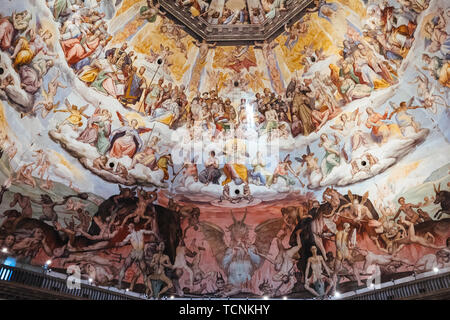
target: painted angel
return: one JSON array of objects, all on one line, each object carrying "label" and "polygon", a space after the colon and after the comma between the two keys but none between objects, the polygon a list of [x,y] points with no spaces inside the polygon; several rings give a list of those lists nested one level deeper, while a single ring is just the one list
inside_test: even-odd
[{"label": "painted angel", "polygon": [[389,115],[387,119],[390,120],[394,114],[395,118],[403,134],[405,135],[404,130],[409,127],[413,128],[416,133],[422,128],[419,123],[415,121],[414,117],[406,111],[421,108],[426,108],[423,106],[412,106],[414,100],[413,96],[407,104],[404,100],[397,106],[394,102],[389,102],[394,111]]},{"label": "painted angel", "polygon": [[158,15],[164,16],[167,14],[166,13],[160,10],[160,3],[157,1],[151,0],[147,0],[147,6],[144,6],[140,8],[140,19],[144,19],[152,23],[156,21]]},{"label": "painted angel", "polygon": [[285,26],[285,35],[287,36],[287,40],[286,40],[284,45],[289,49],[291,49],[296,45],[298,41],[300,36],[303,35],[307,34],[307,33],[309,29],[309,24],[306,22],[310,20],[310,15],[302,17],[298,22],[289,27],[287,23]]},{"label": "painted angel", "polygon": [[80,108],[79,107],[75,105],[71,105],[67,99],[65,99],[65,101],[66,109],[62,109],[60,110],[54,109],[54,113],[59,112],[70,113],[70,116],[68,117],[61,123],[55,128],[59,131],[60,131],[61,126],[62,126],[66,124],[70,125],[76,132],[83,124],[82,117],[89,118],[84,112],[88,107],[90,105],[86,105]]},{"label": "painted angel", "polygon": [[150,53],[145,58],[145,60],[151,63],[154,63],[160,55],[157,53],[153,51],[154,50],[150,48]]},{"label": "painted angel", "polygon": [[255,71],[251,73],[247,73],[244,78],[248,81],[250,88],[256,92],[260,89],[265,87],[264,82],[265,81],[269,81],[269,79],[267,78],[263,72],[256,70]]},{"label": "painted angel", "polygon": [[[437,105],[441,105],[448,108],[449,106],[446,101],[441,95],[433,94],[435,90],[435,86],[431,85],[427,76],[416,67],[419,74],[413,81],[409,82],[411,84],[418,83],[417,90],[418,96],[417,98],[421,103],[425,109],[430,109],[435,115],[437,111]],[[446,91],[437,91],[442,94]]]},{"label": "painted angel", "polygon": [[52,80],[48,84],[48,92],[42,87],[42,94],[43,100],[36,102],[33,108],[32,113],[36,112],[40,109],[42,109],[41,113],[43,118],[45,118],[53,110],[57,109],[59,105],[59,102],[54,103],[54,99],[56,95],[58,88],[68,88],[65,86],[58,80],[60,73],[59,71]]},{"label": "painted angel", "polygon": [[306,163],[306,169],[304,175],[309,179],[309,185],[317,185],[322,178],[322,174],[321,169],[318,163],[318,158],[313,156],[316,155],[311,152],[310,146],[308,144],[306,154],[304,154],[300,157],[295,157],[295,160],[302,165],[297,169],[296,174],[299,175],[301,170]]},{"label": "painted angel", "polygon": [[170,39],[172,39],[175,43],[176,47],[183,53],[184,53],[186,60],[187,58],[187,47],[183,41],[181,40],[188,36],[188,34],[183,30],[183,26],[176,24],[175,24],[168,19],[164,19],[163,23],[160,27],[160,32],[164,34]]},{"label": "painted angel", "polygon": [[331,23],[332,22],[330,19],[338,9],[338,7],[337,3],[331,2],[327,2],[324,0],[314,0],[315,7],[314,8],[306,9],[307,12],[318,12],[318,16],[327,20]]},{"label": "painted angel", "polygon": [[229,73],[225,73],[217,70],[207,70],[207,74],[209,79],[210,79],[210,83],[215,83],[215,88],[217,93],[218,93],[227,86],[227,85],[229,78]]},{"label": "painted angel", "polygon": [[111,157],[117,158],[121,158],[125,156],[132,158],[138,152],[142,150],[143,144],[140,134],[151,131],[153,129],[142,127],[138,127],[138,122],[136,119],[132,119],[130,123],[127,119],[126,119],[118,112],[116,112],[117,115],[122,124],[122,127],[115,130],[111,133],[110,138],[110,146],[109,153]]}]

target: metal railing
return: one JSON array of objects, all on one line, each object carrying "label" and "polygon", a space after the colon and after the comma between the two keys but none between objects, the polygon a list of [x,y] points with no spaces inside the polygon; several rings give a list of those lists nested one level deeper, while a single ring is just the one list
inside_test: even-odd
[{"label": "metal railing", "polygon": [[[55,296],[59,295],[64,298],[99,300],[127,300],[146,299],[136,295],[121,293],[116,289],[106,289],[82,283],[78,288],[70,288],[67,284],[67,276],[59,274],[59,277],[51,276],[44,271],[38,272],[16,267],[0,264],[0,287],[6,288],[9,285],[13,286],[15,285],[20,286],[22,290],[36,289],[43,293],[51,294]],[[439,273],[433,273],[418,275],[419,279],[413,277],[409,277],[382,284],[380,289],[365,289],[366,293],[357,291],[344,293],[341,299],[348,300],[388,300],[411,299],[426,299],[427,297],[438,296],[444,292],[448,298],[450,294],[450,271],[446,270]]]},{"label": "metal railing", "polygon": [[440,292],[450,290],[450,272],[440,273],[421,279],[414,280],[401,283],[395,283],[398,281],[393,281],[391,285],[380,289],[376,289],[365,293],[361,293],[345,298],[347,300],[390,300],[411,299],[415,299],[432,295],[436,295]]},{"label": "metal railing", "polygon": [[124,294],[81,283],[78,288],[70,288],[67,284],[67,279],[50,276],[44,272],[37,272],[15,267],[9,266],[2,264],[0,267],[0,284],[7,285],[8,283],[21,285],[47,291],[67,296],[72,296],[76,299],[105,300],[133,300],[139,298]]},{"label": "metal railing", "polygon": [[302,16],[305,12],[305,9],[312,4],[313,0],[287,0],[285,4],[286,11],[281,12],[277,12],[276,16],[272,19],[265,19],[262,24],[234,24],[228,25],[208,23],[203,17],[192,17],[190,11],[186,8],[176,3],[176,0],[161,0],[160,3],[162,8],[169,13],[177,20],[186,26],[196,36],[209,42],[217,42],[221,44],[249,41],[262,41],[272,39],[284,30],[284,25],[289,24]]}]

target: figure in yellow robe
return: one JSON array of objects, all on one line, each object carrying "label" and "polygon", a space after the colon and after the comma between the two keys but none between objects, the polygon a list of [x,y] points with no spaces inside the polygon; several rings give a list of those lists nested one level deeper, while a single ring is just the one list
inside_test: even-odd
[{"label": "figure in yellow robe", "polygon": [[222,183],[222,185],[226,185],[233,180],[237,184],[243,183],[248,183],[248,171],[245,165],[246,149],[246,145],[243,139],[231,139],[226,142],[224,153],[228,156],[228,161],[225,165],[223,169],[226,179]]}]

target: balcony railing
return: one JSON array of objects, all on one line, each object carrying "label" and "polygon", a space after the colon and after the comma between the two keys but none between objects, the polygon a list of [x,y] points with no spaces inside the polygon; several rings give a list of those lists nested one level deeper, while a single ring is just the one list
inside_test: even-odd
[{"label": "balcony railing", "polygon": [[[14,267],[0,264],[0,298],[7,299],[21,299],[25,298],[36,299],[78,299],[101,300],[129,300],[148,299],[136,293],[121,293],[117,288],[103,288],[86,284],[84,280],[80,284],[79,288],[69,288],[67,281],[68,275],[52,272],[48,273],[44,271],[38,272],[19,267]],[[413,299],[450,299],[450,268],[436,272],[429,272],[396,280],[376,286],[373,288],[367,288],[341,294],[340,299],[349,300],[390,300]],[[185,297],[180,299],[194,299]],[[296,298],[288,298],[291,300]]]},{"label": "balcony railing", "polygon": [[445,295],[448,299],[450,295],[450,271],[449,268],[435,272],[430,272],[396,280],[381,285],[381,288],[376,288],[375,285],[373,289],[369,288],[363,290],[367,292],[360,292],[347,293],[343,299],[350,300],[386,300],[419,299],[427,299],[433,297],[439,298],[440,295]]},{"label": "balcony railing", "polygon": [[182,24],[186,26],[194,37],[202,39],[208,42],[216,42],[222,45],[234,45],[250,41],[259,41],[270,40],[277,36],[284,31],[284,25],[293,23],[302,17],[305,13],[305,9],[314,2],[311,0],[286,0],[285,5],[286,11],[278,12],[276,16],[272,19],[267,19],[261,24],[234,24],[228,25],[208,23],[203,17],[192,17],[189,10],[181,5],[177,4],[175,0],[160,0],[161,7]]},{"label": "balcony railing", "polygon": [[[55,296],[60,296],[64,299],[78,299],[101,300],[135,300],[141,298],[128,294],[124,294],[110,290],[82,283],[78,288],[68,288],[66,275],[50,276],[46,271],[38,272],[16,267],[9,266],[2,264],[0,267],[0,286],[4,288],[8,286],[17,288],[21,290],[36,290],[42,294],[42,297]],[[8,298],[7,290],[2,289],[0,295],[3,298]]]}]

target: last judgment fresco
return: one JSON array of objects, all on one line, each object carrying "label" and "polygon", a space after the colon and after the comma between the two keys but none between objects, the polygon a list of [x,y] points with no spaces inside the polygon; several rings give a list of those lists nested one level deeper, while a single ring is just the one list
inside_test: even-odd
[{"label": "last judgment fresco", "polygon": [[172,2],[191,19],[202,19],[213,25],[270,24],[296,1],[274,0],[30,0],[16,1],[0,0],[0,241],[3,254],[35,266],[50,261],[52,270],[64,273],[75,266],[94,285],[126,289],[156,298],[171,295],[182,297],[324,297],[365,287],[373,279],[383,282],[450,265],[450,156],[449,103],[450,73],[449,2],[444,0],[314,0],[300,19],[288,24],[274,40],[250,41],[243,45],[224,45],[195,39],[184,27],[168,17],[161,2]]}]

